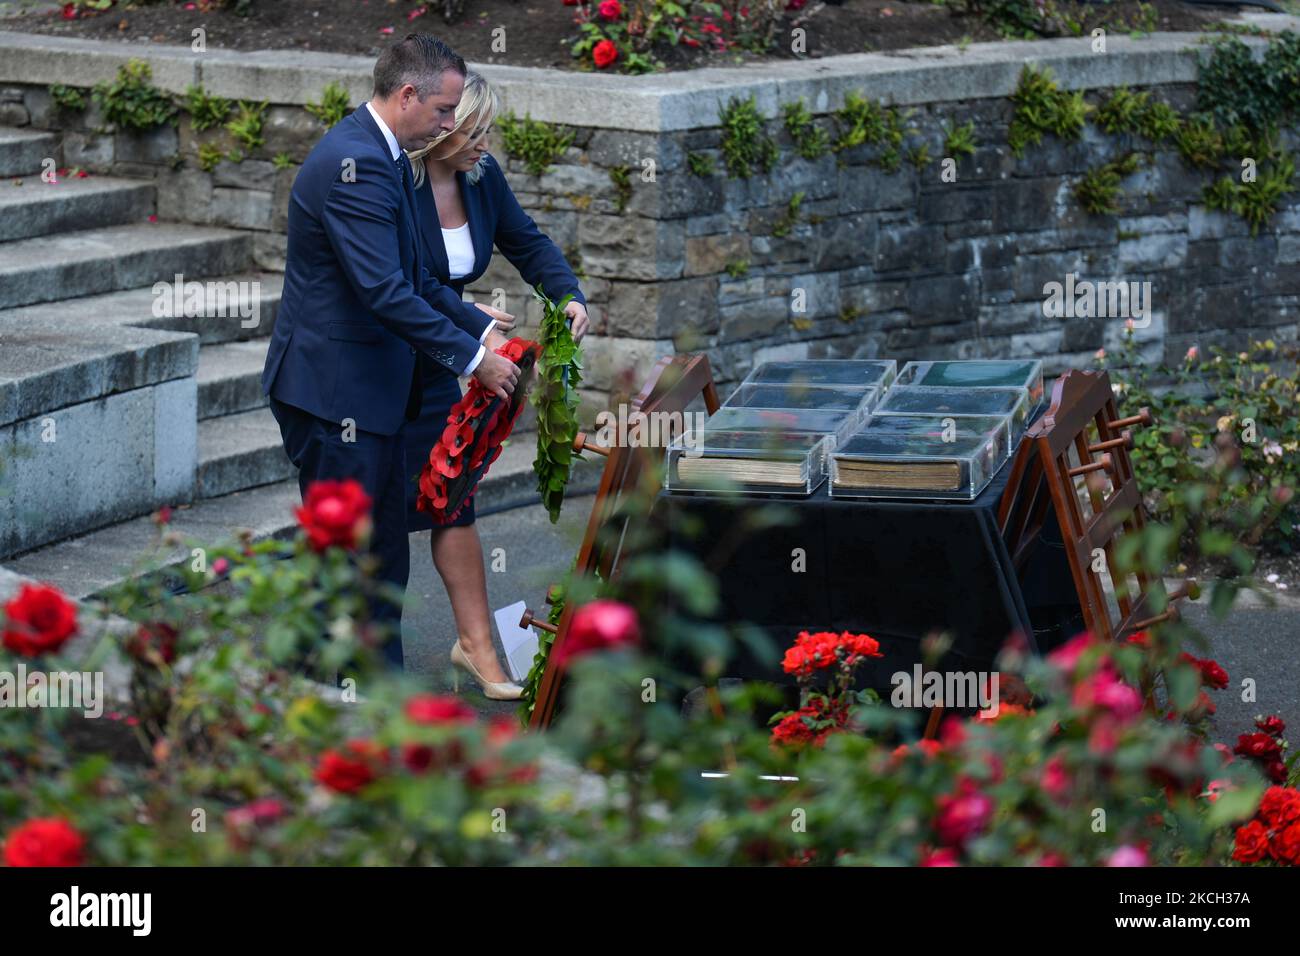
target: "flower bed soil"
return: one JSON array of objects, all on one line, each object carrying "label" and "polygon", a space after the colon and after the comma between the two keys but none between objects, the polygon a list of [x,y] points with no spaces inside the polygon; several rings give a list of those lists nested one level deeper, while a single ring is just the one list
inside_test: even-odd
[{"label": "flower bed soil", "polygon": [[[373,56],[393,37],[417,30],[436,34],[472,62],[579,69],[584,66],[570,55],[570,47],[579,37],[573,7],[556,0],[469,0],[462,18],[449,24],[434,10],[407,19],[421,4],[397,0],[254,0],[251,14],[241,17],[225,7],[204,12],[196,2],[132,7],[120,5],[102,12],[82,10],[75,19],[66,19],[57,8],[49,7],[0,18],[0,29],[66,36],[190,46],[194,27],[205,27],[209,47],[241,49],[301,49]],[[786,37],[796,24],[806,28],[808,57],[998,40],[998,32],[975,16],[955,14],[935,3],[894,0],[851,0],[831,6],[811,0],[799,11],[787,11],[779,35]],[[797,58],[786,45],[763,56],[738,50],[712,52],[681,47],[656,52],[669,70]],[[1161,31],[1195,31],[1235,14],[1234,10],[1187,5],[1179,0],[1154,0],[1156,28]],[[1103,9],[1093,5],[1064,3],[1063,8],[1092,22],[1103,15],[1136,22],[1136,0],[1119,0]],[[505,26],[508,53],[491,52],[494,28]],[[1110,32],[1125,32],[1122,27],[1112,26]]]}]

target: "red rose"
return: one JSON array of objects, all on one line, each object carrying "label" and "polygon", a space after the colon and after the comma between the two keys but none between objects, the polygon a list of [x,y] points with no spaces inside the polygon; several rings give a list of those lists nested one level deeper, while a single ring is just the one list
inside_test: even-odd
[{"label": "red rose", "polygon": [[572,618],[562,646],[559,650],[561,661],[568,661],[592,652],[612,650],[640,644],[640,629],[636,611],[629,606],[614,600],[603,599],[590,602],[577,609]]},{"label": "red rose", "polygon": [[1074,706],[1084,709],[1095,707],[1105,711],[1122,721],[1136,716],[1142,710],[1142,700],[1138,691],[1120,680],[1115,671],[1108,665],[1075,687],[1073,699]]},{"label": "red rose", "polygon": [[1257,733],[1239,735],[1238,743],[1234,748],[1234,753],[1244,756],[1266,761],[1270,760],[1280,753],[1280,745],[1275,738],[1266,733],[1256,732]]},{"label": "red rose", "polygon": [[961,865],[957,851],[951,848],[944,848],[935,849],[923,848],[921,854],[918,865],[922,867],[956,867]]},{"label": "red rose", "polygon": [[1253,820],[1236,831],[1234,849],[1232,857],[1235,861],[1245,863],[1253,863],[1262,860],[1268,852],[1269,848],[1268,831],[1260,822]]},{"label": "red rose", "polygon": [[1275,833],[1270,845],[1270,853],[1276,861],[1294,866],[1300,865],[1300,823],[1294,823],[1284,829]]},{"label": "red rose", "polygon": [[268,825],[282,819],[285,814],[285,807],[279,800],[272,798],[263,798],[229,811],[226,815],[226,821],[229,826],[236,827]]},{"label": "red rose", "polygon": [[360,483],[352,479],[340,481],[328,480],[314,482],[309,487],[302,507],[296,510],[296,515],[312,547],[319,552],[333,546],[353,549],[368,535],[370,528],[369,511],[373,502]]},{"label": "red rose", "polygon": [[125,647],[128,654],[138,661],[151,664],[156,663],[155,656],[168,664],[174,663],[179,634],[176,628],[166,623],[154,622],[155,623],[142,625],[134,635],[127,640]]},{"label": "red rose", "polygon": [[345,744],[341,751],[329,749],[322,755],[315,774],[315,779],[324,786],[339,793],[347,794],[357,792],[376,779],[379,770],[386,761],[382,748],[372,742],[364,740],[354,740]]},{"label": "red rose", "polygon": [[1040,783],[1044,791],[1057,800],[1064,800],[1068,794],[1070,779],[1063,760],[1058,756],[1052,758],[1044,765]]},{"label": "red rose", "polygon": [[77,18],[77,7],[75,3],[70,2],[64,4],[61,11],[62,20],[72,20]]},{"label": "red rose", "polygon": [[4,605],[5,619],[3,637],[3,645],[20,656],[35,657],[44,653],[55,652],[77,632],[76,605],[65,597],[57,588],[51,585],[24,583],[16,596]]},{"label": "red rose", "polygon": [[597,67],[602,69],[613,63],[618,57],[618,48],[613,42],[607,39],[603,39],[596,44],[592,52],[594,62]]},{"label": "red rose", "polygon": [[983,830],[991,819],[994,811],[994,804],[992,799],[976,790],[973,781],[963,779],[956,793],[940,796],[937,801],[937,811],[934,823],[934,829],[941,843],[950,846],[960,847]]},{"label": "red rose", "polygon": [[607,20],[614,20],[619,18],[623,14],[623,9],[619,0],[604,0],[599,5],[598,9],[600,16]]},{"label": "red rose", "polygon": [[1284,827],[1296,822],[1300,822],[1300,793],[1294,789],[1275,786],[1267,789],[1260,802],[1257,815],[1270,827],[1277,828]]},{"label": "red rose", "polygon": [[476,718],[476,712],[457,697],[423,694],[412,697],[406,702],[404,711],[407,718],[417,724],[432,725],[473,722]]},{"label": "red rose", "polygon": [[845,650],[851,662],[860,657],[868,657],[879,658],[884,656],[880,651],[879,642],[867,635],[863,634],[854,635],[846,631],[840,635],[839,646]]},{"label": "red rose", "polygon": [[1197,658],[1185,652],[1180,655],[1180,659],[1196,668],[1200,673],[1202,685],[1216,689],[1225,689],[1228,685],[1229,677],[1226,671],[1215,660]]},{"label": "red rose", "polygon": [[4,843],[4,862],[11,867],[56,867],[79,866],[84,862],[85,839],[67,820],[55,817],[29,820],[13,830]]},{"label": "red rose", "polygon": [[1266,718],[1256,719],[1255,724],[1258,729],[1274,737],[1280,737],[1285,731],[1286,727],[1285,723],[1280,716],[1273,715]]},{"label": "red rose", "polygon": [[1066,643],[1048,654],[1046,659],[1059,670],[1066,672],[1073,672],[1084,652],[1092,648],[1096,642],[1091,633],[1085,632],[1071,639]]},{"label": "red rose", "polygon": [[420,774],[428,771],[434,765],[434,749],[428,744],[404,744],[401,750],[401,759],[404,766],[413,773]]}]

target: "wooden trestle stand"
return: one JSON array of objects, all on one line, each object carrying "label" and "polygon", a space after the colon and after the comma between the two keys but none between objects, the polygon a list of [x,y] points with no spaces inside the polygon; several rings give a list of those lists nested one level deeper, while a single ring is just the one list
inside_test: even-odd
[{"label": "wooden trestle stand", "polygon": [[[998,522],[1016,569],[1022,568],[1030,547],[1043,528],[1049,506],[1057,517],[1086,629],[1101,639],[1117,641],[1152,625],[1180,619],[1176,601],[1197,593],[1194,580],[1165,596],[1164,610],[1153,613],[1153,585],[1163,593],[1163,583],[1139,570],[1128,578],[1114,569],[1115,550],[1123,535],[1140,533],[1144,525],[1142,503],[1129,452],[1134,443],[1130,429],[1153,423],[1147,407],[1128,419],[1118,416],[1107,371],[1071,370],[1055,381],[1048,410],[1030,427],[1012,463],[1012,473],[999,505]],[[654,471],[663,453],[663,447],[603,447],[580,432],[573,449],[605,456],[604,470],[576,562],[576,575],[598,574],[605,581],[615,575],[623,533],[630,516],[619,511],[620,499]],[[631,406],[642,413],[683,413],[699,397],[710,415],[720,406],[706,355],[677,355],[660,361]],[[554,716],[564,675],[555,652],[565,639],[574,609],[570,601],[555,626],[539,619],[530,608],[520,622],[555,635],[529,726],[546,728]],[[943,709],[935,709],[927,722],[926,737],[934,737]],[[553,586],[546,597],[549,604],[556,594]]]},{"label": "wooden trestle stand", "polygon": [[[575,576],[597,575],[607,582],[617,573],[617,559],[630,516],[618,508],[625,493],[635,490],[646,477],[654,475],[664,453],[663,445],[630,446],[621,443],[611,447],[603,446],[584,433],[577,434],[573,446],[575,451],[587,451],[605,457],[605,465],[574,568]],[[661,359],[632,403],[633,413],[684,416],[689,406],[700,398],[710,416],[720,405],[707,356],[681,354]],[[522,628],[531,626],[555,635],[538,690],[529,727],[536,729],[547,727],[554,716],[565,672],[557,652],[566,637],[575,607],[567,601],[557,624],[551,625],[528,608],[521,621]],[[549,588],[546,601],[551,604],[556,596],[556,586]],[[660,429],[646,429],[647,434],[665,437]]]}]

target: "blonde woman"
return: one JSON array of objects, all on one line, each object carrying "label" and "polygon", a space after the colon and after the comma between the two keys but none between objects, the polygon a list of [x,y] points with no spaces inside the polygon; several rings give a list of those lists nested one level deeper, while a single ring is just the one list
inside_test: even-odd
[{"label": "blonde woman", "polygon": [[[422,149],[407,153],[412,163],[425,264],[435,279],[462,295],[465,285],[479,278],[490,264],[494,243],[531,287],[539,285],[552,301],[571,294],[575,297],[566,307],[576,339],[585,335],[589,318],[577,279],[559,249],[520,207],[495,159],[486,151],[486,137],[499,110],[499,98],[479,73],[468,72],[452,130]],[[498,659],[493,641],[481,542],[475,524],[473,498],[451,526],[434,526],[427,515],[415,510],[416,482],[408,481],[408,532],[431,530],[431,557],[449,596],[459,637],[451,650],[451,662],[474,677],[488,698],[502,700],[518,699],[522,688],[510,682]],[[408,423],[405,432],[407,476],[417,475],[443,430],[450,408],[462,397],[458,379],[444,367],[428,359],[422,360],[423,402],[418,420]],[[496,321],[483,342],[489,350],[499,347],[514,324],[514,316],[475,302]]]}]

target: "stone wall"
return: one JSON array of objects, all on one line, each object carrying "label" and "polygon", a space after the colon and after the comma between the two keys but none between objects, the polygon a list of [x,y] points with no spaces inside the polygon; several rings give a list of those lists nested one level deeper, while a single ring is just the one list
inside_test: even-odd
[{"label": "stone wall", "polygon": [[[1024,62],[1051,66],[1062,89],[1086,89],[1093,100],[1120,86],[1149,91],[1179,107],[1190,102],[1196,77],[1197,37],[1171,34],[1138,39],[1114,38],[1101,56],[1080,39],[949,48],[646,77],[597,76],[501,66],[482,67],[514,113],[564,125],[574,142],[550,169],[536,177],[494,144],[521,203],[580,269],[596,332],[588,341],[586,381],[593,403],[634,387],[654,359],[675,349],[707,350],[722,382],[735,381],[759,360],[793,357],[1043,356],[1052,370],[1089,363],[1098,347],[1113,348],[1124,331],[1123,318],[1045,318],[1044,286],[1074,273],[1083,280],[1152,282],[1153,320],[1137,333],[1151,358],[1179,356],[1189,345],[1240,344],[1252,335],[1295,340],[1300,285],[1300,198],[1293,192],[1268,227],[1254,236],[1239,217],[1207,210],[1201,200],[1208,175],[1192,171],[1172,151],[1089,128],[1077,143],[1046,139],[1017,160],[1006,147],[1012,93]],[[332,79],[363,101],[371,63],[358,58],[317,54],[194,54],[184,50],[0,34],[0,122],[62,130],[65,164],[157,180],[159,217],[253,230],[256,261],[266,269],[283,266],[285,210],[294,170],[274,167],[276,155],[300,161],[324,127],[303,109]],[[195,133],[187,121],[146,134],[98,134],[94,108],[73,117],[51,105],[49,83],[87,86],[109,77],[132,55],[151,62],[156,84],[179,94],[192,82],[218,95],[269,100],[264,145],[238,164],[224,161],[209,173],[197,168],[197,148],[221,132]],[[933,162],[918,171],[905,161],[894,173],[880,169],[878,147],[862,146],[810,161],[798,158],[779,118],[781,104],[803,99],[825,129],[850,91],[911,110],[909,144],[927,143]],[[753,97],[781,151],[771,173],[728,179],[720,154],[719,108],[730,99]],[[1129,150],[1146,155],[1149,165],[1125,180],[1119,215],[1089,215],[1072,196],[1080,174]],[[507,309],[527,315],[523,331],[536,327],[537,308],[508,262],[499,255],[471,295],[505,289]],[[978,150],[957,161],[955,183],[941,178],[945,124],[974,121]],[[689,153],[713,158],[714,175],[696,176],[686,165]],[[786,235],[773,234],[797,192],[804,199]],[[629,166],[631,191],[620,195],[610,169]],[[653,160],[654,181],[641,177]]]}]

